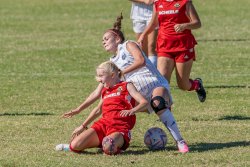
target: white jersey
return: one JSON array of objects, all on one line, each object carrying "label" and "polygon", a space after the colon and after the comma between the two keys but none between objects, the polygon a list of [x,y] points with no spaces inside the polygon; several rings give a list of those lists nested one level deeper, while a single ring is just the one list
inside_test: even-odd
[{"label": "white jersey", "polygon": [[147,5],[143,3],[133,2],[132,3],[130,18],[134,20],[151,20],[153,11],[153,4],[151,5]]},{"label": "white jersey", "polygon": [[[145,61],[146,65],[142,67],[125,74],[125,80],[128,82],[132,82],[138,91],[150,102],[151,100],[151,96],[154,89],[158,87],[164,87],[168,90],[170,95],[170,90],[168,82],[159,72],[156,68],[147,57],[143,54]],[[110,58],[111,61],[115,63],[118,67],[119,69],[123,70],[129,66],[134,63],[134,58],[129,52],[126,47],[127,43],[128,42],[132,42],[134,41],[127,41],[122,44],[118,45],[118,54]],[[172,97],[169,98],[172,99]]]}]

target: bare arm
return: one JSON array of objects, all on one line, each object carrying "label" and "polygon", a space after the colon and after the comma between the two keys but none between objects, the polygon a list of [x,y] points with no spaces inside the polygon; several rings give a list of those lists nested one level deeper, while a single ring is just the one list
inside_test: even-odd
[{"label": "bare arm", "polygon": [[145,65],[145,60],[142,52],[138,45],[134,42],[132,42],[128,41],[126,46],[128,51],[129,51],[130,54],[134,57],[134,61],[132,65],[128,66],[127,68],[122,71],[125,74],[142,67]]},{"label": "bare arm", "polygon": [[102,101],[101,99],[97,107],[94,108],[86,119],[82,124],[83,127],[87,127],[91,122],[101,115],[102,111],[101,112]]},{"label": "bare arm", "polygon": [[151,5],[154,1],[155,0],[129,0],[133,2],[144,3],[147,5]]},{"label": "bare arm", "polygon": [[70,118],[74,115],[78,114],[83,110],[90,106],[92,104],[97,100],[100,98],[102,87],[103,89],[103,85],[104,84],[100,83],[97,88],[93,91],[83,103],[75,109],[72,110],[63,114],[62,117],[65,118]]},{"label": "bare arm", "polygon": [[150,22],[143,32],[140,36],[137,42],[142,46],[142,42],[146,35],[147,35],[153,31],[155,30],[155,29],[158,25],[158,14],[156,12],[155,6],[153,6],[153,12],[152,17]]},{"label": "bare arm", "polygon": [[138,103],[139,104],[135,106],[135,107],[130,110],[125,110],[121,111],[121,116],[126,116],[133,115],[138,112],[143,112],[145,111],[148,104],[148,101],[137,91],[135,87],[132,83],[128,83],[127,88],[129,93]]},{"label": "bare arm", "polygon": [[186,9],[187,13],[186,13],[190,20],[190,22],[189,23],[177,24],[174,26],[176,32],[181,32],[185,30],[186,29],[191,29],[189,30],[196,29],[197,29],[201,27],[201,22],[197,12],[196,11],[195,7],[193,6],[192,1],[189,1],[186,5]]},{"label": "bare arm", "polygon": [[82,124],[83,125],[81,125],[74,130],[71,136],[71,140],[69,141],[71,141],[77,136],[85,130],[86,130],[88,125],[94,120],[101,115],[101,110],[102,100],[101,100],[98,105],[98,106],[94,108],[86,119]]}]

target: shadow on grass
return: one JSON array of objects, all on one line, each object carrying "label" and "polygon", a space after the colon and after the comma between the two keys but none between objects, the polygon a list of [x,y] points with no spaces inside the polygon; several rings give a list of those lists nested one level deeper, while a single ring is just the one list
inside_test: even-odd
[{"label": "shadow on grass", "polygon": [[42,116],[53,115],[55,115],[51,113],[39,112],[37,113],[33,112],[31,113],[1,113],[0,116]]},{"label": "shadow on grass", "polygon": [[164,149],[156,150],[149,150],[148,148],[139,146],[132,146],[128,147],[132,149],[127,150],[123,153],[124,155],[128,154],[139,155],[145,154],[149,152],[154,152],[169,151],[176,151],[177,149],[177,148],[173,146],[170,146],[166,145],[168,146]]},{"label": "shadow on grass", "polygon": [[228,148],[237,147],[243,146],[242,147],[250,146],[250,142],[248,141],[237,141],[239,142],[235,142],[221,143],[201,143],[193,145],[189,145],[190,149],[190,152],[203,152],[213,150]]},{"label": "shadow on grass", "polygon": [[[222,89],[237,88],[250,88],[250,86],[248,85],[210,85],[212,86],[206,85],[208,86],[204,86],[205,88],[212,89]],[[180,89],[176,86],[172,86],[173,89]]]},{"label": "shadow on grass", "polygon": [[205,86],[205,88],[216,88],[214,89],[219,88],[221,88],[219,89],[224,88],[249,88],[249,85],[214,85],[212,86]]},{"label": "shadow on grass", "polygon": [[250,41],[250,39],[199,39],[196,41],[210,42],[235,42],[246,41]]},{"label": "shadow on grass", "polygon": [[[121,154],[124,155],[132,155],[130,154],[137,155],[141,155],[145,154],[149,152],[156,152],[163,151],[176,150],[176,148],[174,147],[168,147],[167,145],[167,148],[159,150],[150,150],[145,147],[137,146],[130,146],[126,151]],[[84,151],[78,154],[94,155],[103,154],[104,154],[101,150],[97,150],[99,151]]]},{"label": "shadow on grass", "polygon": [[[202,152],[221,149],[227,148],[238,147],[245,147],[250,146],[250,142],[248,141],[239,141],[237,142],[219,143],[200,143],[192,145],[189,145],[190,150],[191,154],[193,152]],[[173,146],[167,146],[167,148],[166,149],[158,150],[150,150],[144,147],[136,146],[130,146],[129,149],[122,153],[122,155],[132,155],[130,154],[137,155],[141,155],[145,154],[149,152],[170,151],[174,151],[177,152],[173,154],[179,154],[177,148]],[[99,150],[97,151],[84,151],[81,153],[78,154],[94,155],[103,154],[103,152]]]},{"label": "shadow on grass", "polygon": [[225,116],[221,118],[218,119],[220,120],[250,120],[250,117],[238,115],[233,115],[235,116]]}]

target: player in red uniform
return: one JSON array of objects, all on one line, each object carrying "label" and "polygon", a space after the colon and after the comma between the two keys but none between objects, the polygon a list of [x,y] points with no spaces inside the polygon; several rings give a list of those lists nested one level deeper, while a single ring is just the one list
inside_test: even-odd
[{"label": "player in red uniform", "polygon": [[204,102],[206,98],[206,92],[203,86],[202,81],[199,77],[194,80],[190,79],[190,75],[193,62],[195,59],[195,53],[194,48],[197,43],[194,37],[191,32],[192,29],[196,29],[201,27],[201,23],[198,15],[192,3],[192,0],[155,0],[154,3],[153,15],[151,21],[138,40],[139,43],[141,44],[144,38],[147,34],[151,32],[159,25],[156,50],[158,57],[157,63],[158,61],[157,67],[161,74],[170,82],[171,75],[174,69],[176,70],[176,75],[177,83],[180,89],[185,90],[191,91],[196,90],[198,97],[201,102]]},{"label": "player in red uniform", "polygon": [[[105,62],[98,66],[97,71],[97,80],[104,84],[101,95],[101,100],[98,106],[92,111],[88,117],[83,123],[83,124],[74,130],[73,134],[77,134],[72,140],[69,146],[70,150],[74,152],[81,152],[85,149],[95,147],[101,147],[105,153],[111,155],[118,154],[121,150],[125,150],[128,148],[131,136],[130,135],[130,130],[134,127],[136,120],[135,113],[141,111],[145,111],[146,107],[148,103],[146,99],[138,92],[132,83],[124,82],[120,80],[121,75],[120,71],[116,65],[109,61]],[[102,117],[92,125],[89,129],[85,130],[88,124],[90,123],[102,113]],[[62,150],[67,149],[65,145],[61,144],[56,147],[57,150]],[[138,103],[135,107],[135,99]],[[101,111],[98,109],[101,105]]]}]

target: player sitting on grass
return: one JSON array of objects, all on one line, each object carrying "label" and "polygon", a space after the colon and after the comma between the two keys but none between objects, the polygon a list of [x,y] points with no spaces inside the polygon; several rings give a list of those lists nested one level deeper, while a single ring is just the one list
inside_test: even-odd
[{"label": "player sitting on grass", "polygon": [[[156,113],[159,118],[164,125],[169,131],[175,140],[179,150],[179,152],[184,153],[189,152],[188,146],[182,137],[174,117],[171,111],[172,99],[168,82],[159,72],[156,68],[145,55],[139,46],[135,42],[131,41],[125,41],[124,35],[121,31],[121,26],[122,14],[116,21],[113,28],[106,31],[103,36],[103,46],[105,50],[114,55],[109,59],[113,62],[121,69],[125,79],[128,82],[132,82],[138,91],[147,99],[149,103],[146,109],[151,113]],[[101,83],[79,107],[68,112],[63,115],[64,118],[69,118],[79,113],[95,101],[99,99],[103,85]]]},{"label": "player sitting on grass", "polygon": [[[103,86],[101,93],[101,100],[97,108],[94,109],[80,127],[76,128],[73,134],[73,138],[70,145],[65,144],[61,144],[56,147],[56,150],[66,150],[70,149],[71,151],[79,153],[88,148],[101,147],[106,154],[113,155],[120,153],[121,150],[125,150],[128,148],[131,136],[129,131],[134,127],[136,120],[135,112],[144,111],[148,103],[146,99],[138,92],[132,83],[126,82],[120,80],[121,72],[115,64],[109,61],[103,63],[98,66],[97,71],[97,79]],[[88,125],[96,118],[101,115],[102,113],[102,117],[92,125],[89,129],[85,130]],[[135,100],[138,103],[135,107]],[[101,105],[101,110],[98,109]]]}]

